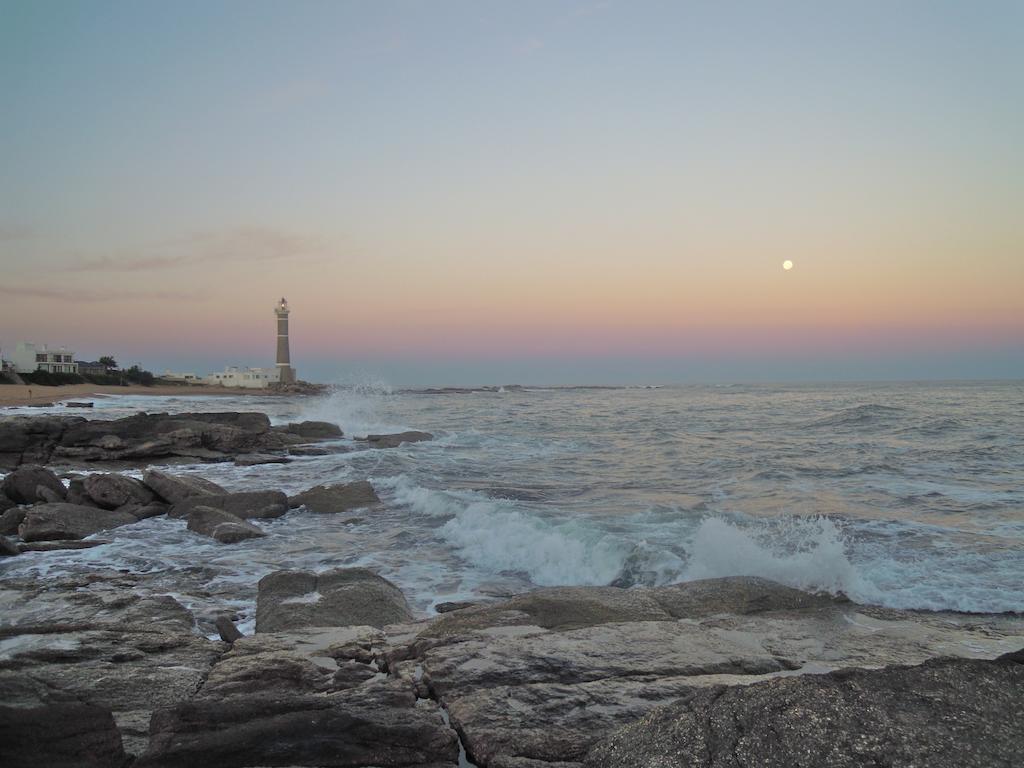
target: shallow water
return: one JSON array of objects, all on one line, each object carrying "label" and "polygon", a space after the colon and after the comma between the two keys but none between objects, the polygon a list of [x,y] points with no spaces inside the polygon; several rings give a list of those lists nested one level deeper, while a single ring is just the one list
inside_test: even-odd
[{"label": "shallow water", "polygon": [[342,390],[324,398],[228,397],[97,399],[91,418],[119,417],[136,411],[263,410],[276,422],[320,418],[340,423],[349,436],[411,428],[435,432],[435,442],[293,460],[292,464],[242,468],[227,464],[185,467],[235,490],[276,487],[291,493],[319,483],[371,478],[385,504],[379,510],[335,516],[293,512],[278,520],[261,522],[269,537],[228,546],[188,533],[183,522],[157,518],[99,535],[110,543],[91,550],[23,555],[0,563],[0,577],[111,567],[144,574],[143,590],[174,595],[200,612],[230,606],[251,620],[258,577],[274,569],[371,565],[399,584],[422,615],[441,601],[505,594],[542,584],[658,584],[734,574],[762,575],[794,586],[846,593],[856,600],[901,608],[1024,612],[1024,383],[693,386],[651,389],[533,389],[459,394],[392,392],[382,386]]}]

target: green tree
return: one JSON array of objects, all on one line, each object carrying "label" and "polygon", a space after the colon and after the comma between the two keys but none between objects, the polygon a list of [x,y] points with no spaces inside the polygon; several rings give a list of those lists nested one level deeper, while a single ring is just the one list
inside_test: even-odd
[{"label": "green tree", "polygon": [[99,358],[98,362],[103,365],[110,369],[116,369],[118,366],[116,360],[111,356],[103,356]]}]

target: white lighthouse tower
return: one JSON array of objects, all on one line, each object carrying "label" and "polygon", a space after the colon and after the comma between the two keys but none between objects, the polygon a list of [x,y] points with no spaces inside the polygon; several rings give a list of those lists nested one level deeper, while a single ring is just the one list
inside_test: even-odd
[{"label": "white lighthouse tower", "polygon": [[290,363],[289,338],[289,308],[286,300],[283,296],[275,307],[275,312],[277,319],[277,351],[276,364],[279,374],[279,381],[284,384],[294,383],[296,379],[296,374]]}]

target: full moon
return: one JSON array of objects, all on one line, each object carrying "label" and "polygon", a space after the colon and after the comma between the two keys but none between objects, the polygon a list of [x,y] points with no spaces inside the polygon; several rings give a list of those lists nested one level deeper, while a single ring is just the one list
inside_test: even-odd
[{"label": "full moon", "polygon": [[787,271],[792,269],[793,267],[793,262],[790,260],[785,260],[783,263],[783,269]]}]

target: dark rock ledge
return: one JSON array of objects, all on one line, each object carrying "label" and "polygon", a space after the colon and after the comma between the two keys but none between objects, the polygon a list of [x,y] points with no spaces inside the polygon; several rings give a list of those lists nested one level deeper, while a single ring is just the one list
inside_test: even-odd
[{"label": "dark rock ledge", "polygon": [[[344,436],[338,425],[312,420],[272,427],[266,414],[254,412],[216,412],[211,413],[157,414],[142,413],[117,420],[92,420],[70,416],[0,416],[0,470],[9,470],[26,464],[80,467],[99,466],[117,469],[142,466],[155,462],[166,464],[234,461],[242,465],[289,462],[288,455],[317,455],[350,449],[344,446],[321,448],[309,444],[337,440]],[[362,439],[372,447],[385,448],[433,438],[426,432],[406,432],[395,435],[371,435]],[[26,495],[35,495],[35,486],[26,489]],[[63,496],[63,488],[50,487],[55,492]]]}]

